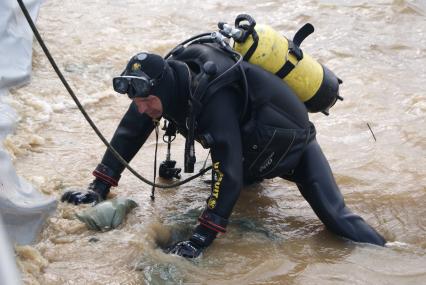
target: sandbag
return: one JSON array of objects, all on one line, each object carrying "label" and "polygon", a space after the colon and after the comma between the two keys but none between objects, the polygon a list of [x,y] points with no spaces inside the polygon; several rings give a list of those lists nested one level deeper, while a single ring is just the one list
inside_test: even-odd
[{"label": "sandbag", "polygon": [[86,224],[89,229],[97,231],[108,231],[117,227],[122,223],[126,215],[134,208],[138,206],[136,202],[132,200],[127,198],[118,197],[111,200],[107,200],[100,203],[86,210],[81,213],[77,213],[76,216],[79,220]]}]

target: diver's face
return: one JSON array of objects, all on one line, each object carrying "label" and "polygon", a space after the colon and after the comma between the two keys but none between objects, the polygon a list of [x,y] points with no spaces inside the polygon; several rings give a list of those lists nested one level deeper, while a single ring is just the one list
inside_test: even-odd
[{"label": "diver's face", "polygon": [[137,106],[140,113],[144,113],[148,115],[150,117],[154,119],[157,119],[161,117],[163,112],[163,107],[161,101],[158,97],[153,95],[150,95],[146,97],[135,97],[133,100]]}]

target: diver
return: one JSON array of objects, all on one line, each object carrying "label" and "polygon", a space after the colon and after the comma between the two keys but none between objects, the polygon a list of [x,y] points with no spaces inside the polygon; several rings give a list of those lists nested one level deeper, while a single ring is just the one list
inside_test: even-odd
[{"label": "diver", "polygon": [[[345,204],[344,199],[336,183],[329,165],[316,139],[315,127],[309,120],[306,108],[288,85],[275,75],[244,60],[237,68],[231,69],[236,60],[216,44],[194,43],[187,47],[178,49],[167,59],[155,54],[142,52],[132,57],[121,74],[113,79],[113,86],[116,92],[128,95],[131,100],[130,106],[114,133],[111,144],[126,161],[130,162],[155,128],[155,121],[163,117],[175,125],[179,133],[187,137],[191,134],[191,121],[194,139],[211,150],[214,179],[205,208],[198,219],[199,223],[188,240],[178,242],[169,249],[169,253],[189,258],[198,257],[214,240],[218,233],[225,233],[228,222],[243,185],[271,178],[278,177],[294,182],[317,216],[331,232],[353,241],[384,246],[386,240],[359,216],[351,212]],[[106,199],[112,185],[117,186],[124,167],[108,149],[92,174],[96,177],[85,192],[65,192],[61,200],[76,204],[97,202]]]}]

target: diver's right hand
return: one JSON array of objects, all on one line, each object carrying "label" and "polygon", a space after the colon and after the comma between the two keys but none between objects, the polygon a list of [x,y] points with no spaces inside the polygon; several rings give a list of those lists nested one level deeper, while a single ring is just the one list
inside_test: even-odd
[{"label": "diver's right hand", "polygon": [[75,205],[92,203],[96,204],[106,199],[110,189],[111,185],[97,178],[96,178],[89,186],[87,191],[82,191],[77,188],[71,189],[63,194],[60,201],[76,204]]},{"label": "diver's right hand", "polygon": [[76,205],[83,204],[94,203],[96,204],[105,199],[102,199],[101,195],[94,191],[90,190],[86,191],[88,192],[72,191],[68,191],[63,194],[60,201],[65,202],[72,203]]}]

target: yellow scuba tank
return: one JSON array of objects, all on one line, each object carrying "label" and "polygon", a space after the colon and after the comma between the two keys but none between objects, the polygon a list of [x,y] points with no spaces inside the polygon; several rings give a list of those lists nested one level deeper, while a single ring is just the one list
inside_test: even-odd
[{"label": "yellow scuba tank", "polygon": [[333,106],[338,99],[343,100],[339,95],[339,85],[343,82],[334,75],[331,71],[311,57],[310,55],[302,51],[299,46],[304,39],[314,31],[314,27],[310,24],[304,25],[295,35],[292,41],[281,35],[271,27],[266,25],[257,25],[254,19],[250,15],[243,14],[237,16],[234,28],[222,23],[219,26],[221,32],[226,33],[234,38],[234,44],[233,49],[243,55],[245,60],[277,75],[285,81],[305,105],[308,111],[313,113],[318,112],[322,112],[327,115],[329,108]]}]

